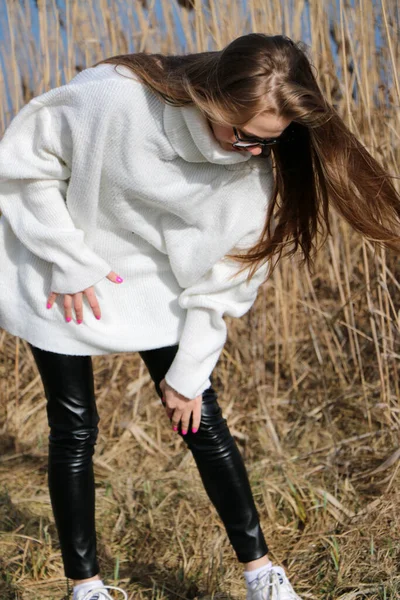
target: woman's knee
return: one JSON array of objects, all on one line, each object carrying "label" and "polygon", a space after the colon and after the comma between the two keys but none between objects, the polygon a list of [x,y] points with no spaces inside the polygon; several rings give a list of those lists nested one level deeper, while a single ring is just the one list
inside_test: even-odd
[{"label": "woman's knee", "polygon": [[52,462],[62,462],[81,466],[89,461],[93,455],[99,431],[97,426],[89,427],[72,428],[55,426],[50,428],[49,441],[49,454]]},{"label": "woman's knee", "polygon": [[74,393],[71,388],[69,391],[65,390],[63,394],[47,394],[47,399],[46,410],[48,423],[50,430],[57,431],[60,436],[64,432],[76,432],[96,429],[100,420],[96,405],[95,398],[91,395],[88,397],[83,394]]},{"label": "woman's knee", "polygon": [[63,426],[54,426],[50,428],[49,440],[55,443],[69,445],[83,446],[96,444],[99,430],[97,426],[90,427],[70,428]]}]

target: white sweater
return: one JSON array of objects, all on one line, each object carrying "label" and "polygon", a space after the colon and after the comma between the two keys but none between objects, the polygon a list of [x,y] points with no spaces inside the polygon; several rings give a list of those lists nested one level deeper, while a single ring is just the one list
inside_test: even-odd
[{"label": "white sweater", "polygon": [[[105,64],[83,70],[67,84],[53,89],[29,101],[11,121],[0,143],[0,327],[44,350],[73,355],[95,355],[153,349],[179,343],[179,349],[165,377],[168,384],[188,398],[194,398],[210,386],[210,376],[225,344],[227,332],[223,314],[239,318],[251,308],[270,263],[261,266],[248,285],[245,281],[247,270],[235,279],[228,280],[241,266],[224,254],[252,246],[261,232],[274,182],[270,159],[223,150],[215,139],[203,114],[194,106],[179,108],[164,104],[125,67]],[[83,324],[64,321],[63,294],[79,292],[93,285],[103,314],[99,321],[95,318],[84,295]],[[104,277],[112,270],[125,279],[118,285]],[[52,309],[45,308],[50,291],[60,293]]]}]

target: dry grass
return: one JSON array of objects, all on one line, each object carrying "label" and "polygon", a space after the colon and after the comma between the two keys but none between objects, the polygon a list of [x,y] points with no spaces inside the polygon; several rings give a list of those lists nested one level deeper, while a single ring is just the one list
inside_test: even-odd
[{"label": "dry grass", "polygon": [[[399,292],[400,284],[398,258],[388,252],[377,253],[341,220],[333,218],[333,236],[319,253],[313,278],[293,261],[287,261],[261,291],[251,312],[240,320],[228,319],[229,339],[214,374],[220,402],[245,459],[273,560],[286,566],[301,597],[332,600],[391,599],[399,598],[399,452]],[[240,32],[286,33],[298,41],[311,29],[310,48],[325,93],[370,150],[393,174],[398,174],[400,117],[399,62],[399,6],[394,0],[316,1],[247,0],[195,1],[67,2],[66,9],[57,8],[55,0],[39,3],[40,45],[32,39],[30,22],[35,12],[29,3],[8,1],[1,10],[8,15],[7,36],[0,43],[6,67],[0,77],[0,122],[2,129],[29,98],[69,79],[80,69],[107,55],[138,50],[171,52],[183,50],[182,34],[188,51],[221,47]],[[206,496],[193,461],[182,441],[172,434],[139,354],[93,357],[98,404],[101,420],[95,460],[99,549],[102,572],[111,584],[123,583],[132,598],[157,600],[214,597],[243,598],[242,575],[220,522]],[[0,594],[2,599],[60,599],[65,591],[65,581],[46,483],[47,429],[43,391],[33,359],[24,341],[0,333],[1,498],[0,503]]]}]

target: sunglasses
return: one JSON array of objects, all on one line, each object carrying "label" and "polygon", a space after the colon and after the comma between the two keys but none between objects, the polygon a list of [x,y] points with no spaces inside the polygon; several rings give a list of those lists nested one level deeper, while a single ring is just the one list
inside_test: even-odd
[{"label": "sunglasses", "polygon": [[270,146],[275,144],[289,141],[293,141],[295,132],[295,128],[292,126],[290,126],[284,130],[281,135],[275,138],[269,138],[263,139],[255,137],[246,136],[245,138],[241,138],[238,134],[237,128],[233,127],[233,131],[236,139],[236,141],[232,143],[232,146],[236,148],[246,148],[258,146]]}]

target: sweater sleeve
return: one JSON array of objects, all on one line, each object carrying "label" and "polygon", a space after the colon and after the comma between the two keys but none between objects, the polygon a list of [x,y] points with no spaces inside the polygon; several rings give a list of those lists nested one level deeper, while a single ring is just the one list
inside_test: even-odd
[{"label": "sweater sleeve", "polygon": [[93,285],[99,281],[111,271],[111,267],[86,244],[84,231],[75,226],[66,204],[66,193],[71,172],[61,152],[55,152],[54,147],[67,149],[71,143],[68,127],[60,122],[60,112],[56,113],[58,121],[56,125],[52,122],[52,107],[45,106],[34,98],[20,110],[10,123],[0,143],[0,210],[16,236],[33,254],[52,264],[51,291],[59,293],[75,293]]},{"label": "sweater sleeve", "polygon": [[229,281],[229,277],[238,271],[240,264],[232,259],[222,258],[200,279],[193,285],[185,289],[179,296],[179,305],[187,310],[186,318],[177,353],[165,377],[167,384],[186,397],[192,399],[199,395],[212,384],[209,377],[219,358],[227,338],[227,329],[224,316],[240,317],[249,311],[257,297],[259,286],[265,281],[269,268],[269,261],[262,264],[255,273],[249,283],[245,282],[247,270]]}]

